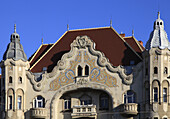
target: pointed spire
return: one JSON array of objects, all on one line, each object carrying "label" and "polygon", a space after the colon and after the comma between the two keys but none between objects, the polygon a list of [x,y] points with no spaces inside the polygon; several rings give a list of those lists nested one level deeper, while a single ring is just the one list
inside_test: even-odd
[{"label": "pointed spire", "polygon": [[160,19],[160,12],[158,10],[158,19]]},{"label": "pointed spire", "polygon": [[14,24],[14,33],[16,33],[16,24]]},{"label": "pointed spire", "polygon": [[134,29],[132,29],[132,36],[134,36]]},{"label": "pointed spire", "polygon": [[67,24],[67,31],[69,31],[69,24]]},{"label": "pointed spire", "polygon": [[110,27],[112,27],[112,18],[110,21]]}]

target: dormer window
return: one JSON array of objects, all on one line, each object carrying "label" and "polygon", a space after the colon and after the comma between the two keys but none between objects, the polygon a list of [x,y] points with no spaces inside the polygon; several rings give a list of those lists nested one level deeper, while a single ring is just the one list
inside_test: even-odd
[{"label": "dormer window", "polygon": [[15,37],[18,38],[18,36]]},{"label": "dormer window", "polygon": [[157,25],[159,25],[159,22],[157,22]]},{"label": "dormer window", "polygon": [[162,22],[160,22],[160,25],[162,25]]}]

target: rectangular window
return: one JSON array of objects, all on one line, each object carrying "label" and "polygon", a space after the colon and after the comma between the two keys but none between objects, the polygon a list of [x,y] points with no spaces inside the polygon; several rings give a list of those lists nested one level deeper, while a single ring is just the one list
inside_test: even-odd
[{"label": "rectangular window", "polygon": [[156,86],[154,89],[154,102],[158,102],[158,88]]},{"label": "rectangular window", "polygon": [[167,88],[163,88],[163,102],[167,102]]},{"label": "rectangular window", "polygon": [[71,100],[65,100],[64,103],[64,109],[71,109]]},{"label": "rectangular window", "polygon": [[22,97],[20,96],[18,96],[18,109],[21,109],[22,99]]}]

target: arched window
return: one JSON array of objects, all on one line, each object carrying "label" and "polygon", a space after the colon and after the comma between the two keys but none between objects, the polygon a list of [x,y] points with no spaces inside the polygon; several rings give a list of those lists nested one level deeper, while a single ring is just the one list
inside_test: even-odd
[{"label": "arched window", "polygon": [[107,94],[101,94],[100,97],[100,109],[108,109],[109,102],[109,98]]},{"label": "arched window", "polygon": [[154,74],[158,74],[158,68],[156,67],[154,67]]},{"label": "arched window", "polygon": [[154,102],[158,102],[158,88],[156,87],[153,88],[154,96]]},{"label": "arched window", "polygon": [[18,98],[18,109],[20,110],[22,106],[22,96],[19,95]]},{"label": "arched window", "polygon": [[33,103],[33,107],[36,108],[44,108],[45,106],[45,99],[41,96],[40,95],[38,96],[35,98],[34,97]]},{"label": "arched window", "polygon": [[91,97],[87,95],[83,95],[80,99],[81,106],[82,105],[88,105],[92,104],[92,102]]},{"label": "arched window", "polygon": [[22,77],[19,77],[18,82],[19,83],[21,84],[22,82]]},{"label": "arched window", "polygon": [[70,109],[71,109],[71,99],[67,97],[67,98],[64,99],[64,108],[65,110]]},{"label": "arched window", "polygon": [[9,79],[9,83],[12,83],[12,77],[10,75]]},{"label": "arched window", "polygon": [[168,74],[168,68],[166,66],[164,69],[164,74]]},{"label": "arched window", "polygon": [[11,94],[8,98],[8,109],[11,110],[12,109],[12,105],[14,104],[12,104],[13,100],[12,101],[12,96]]},{"label": "arched window", "polygon": [[135,103],[135,95],[133,91],[130,90],[128,91],[124,94],[124,101],[125,105],[127,103]]},{"label": "arched window", "polygon": [[82,68],[79,64],[78,69],[78,70],[77,73],[78,71],[78,76],[82,76]]},{"label": "arched window", "polygon": [[85,75],[89,75],[89,66],[87,64],[85,67]]}]

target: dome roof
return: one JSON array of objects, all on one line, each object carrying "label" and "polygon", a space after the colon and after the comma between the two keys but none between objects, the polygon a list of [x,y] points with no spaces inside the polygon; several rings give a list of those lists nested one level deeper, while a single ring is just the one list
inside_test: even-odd
[{"label": "dome roof", "polygon": [[152,48],[157,47],[159,47],[161,49],[167,48],[170,49],[170,45],[167,35],[166,31],[164,29],[164,24],[163,20],[160,19],[160,12],[158,12],[158,17],[154,23],[154,30],[151,32],[150,37],[146,44],[146,49],[149,50]]},{"label": "dome roof", "polygon": [[12,58],[15,60],[20,60],[20,59],[24,61],[27,61],[27,58],[22,46],[20,43],[20,37],[18,33],[16,33],[16,25],[14,25],[14,33],[11,34],[11,36],[10,41],[11,41],[8,45],[7,49],[3,56],[3,60],[9,59]]}]

